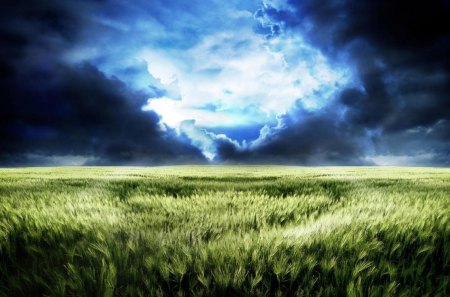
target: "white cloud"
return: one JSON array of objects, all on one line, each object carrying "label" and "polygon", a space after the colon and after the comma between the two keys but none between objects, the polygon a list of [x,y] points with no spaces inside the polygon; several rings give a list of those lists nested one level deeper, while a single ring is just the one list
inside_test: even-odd
[{"label": "white cloud", "polygon": [[[166,85],[177,83],[181,97],[181,103],[169,102],[171,98],[151,99],[148,107],[159,113],[170,126],[178,125],[184,120],[194,118],[204,126],[217,126],[234,121],[241,125],[240,113],[227,114],[229,110],[243,110],[251,105],[269,116],[285,113],[297,99],[303,100],[304,104],[309,108],[319,107],[324,99],[318,98],[317,92],[324,93],[334,93],[336,84],[345,84],[348,80],[348,72],[331,69],[323,55],[318,51],[305,45],[299,37],[290,36],[268,41],[251,31],[234,32],[225,32],[204,38],[197,46],[182,52],[145,51],[141,57],[147,61],[150,74]],[[206,105],[215,105],[221,108],[212,113],[216,119],[215,121],[208,112],[198,110]]]},{"label": "white cloud", "polygon": [[[142,51],[137,58],[147,61],[149,73],[167,87],[169,91],[165,97],[150,99],[144,108],[156,111],[167,125],[180,131],[180,127],[185,120],[195,120],[195,125],[204,128],[222,126],[239,126],[255,124],[264,124],[287,112],[298,99],[307,108],[313,109],[322,107],[337,89],[350,82],[350,73],[343,66],[333,69],[320,51],[309,46],[298,36],[284,34],[269,40],[253,32],[252,28],[243,28],[236,31],[226,31],[205,37],[194,47],[184,50],[168,50],[154,49]],[[177,96],[171,96],[173,88],[177,90]]]},{"label": "white cloud", "polygon": [[263,0],[263,5],[266,7],[270,6],[277,10],[284,10],[293,11],[293,7],[289,4],[287,0]]},{"label": "white cloud", "polygon": [[194,124],[196,124],[195,120],[187,120],[180,123],[180,132],[183,133],[191,139],[193,145],[194,145],[201,149],[205,157],[209,159],[210,161],[214,159],[216,155],[216,140],[224,139],[228,141],[233,142],[236,147],[240,147],[239,143],[238,143],[230,139],[224,134],[215,134],[199,128]]},{"label": "white cloud", "polygon": [[245,125],[247,122],[251,121],[241,114],[237,115],[230,112],[219,112],[198,108],[201,106],[194,106],[188,104],[190,103],[183,100],[178,101],[165,97],[150,99],[147,105],[143,107],[143,110],[154,110],[160,114],[162,121],[171,127],[178,129],[183,121],[188,120],[195,120],[198,125],[204,127],[213,127],[218,125],[225,126]]},{"label": "white cloud", "polygon": [[162,84],[167,85],[171,85],[177,81],[177,75],[180,75],[181,71],[176,65],[178,64],[163,53],[155,51],[145,51],[144,56],[145,54],[145,59],[147,63],[148,71],[157,79],[159,79]]}]

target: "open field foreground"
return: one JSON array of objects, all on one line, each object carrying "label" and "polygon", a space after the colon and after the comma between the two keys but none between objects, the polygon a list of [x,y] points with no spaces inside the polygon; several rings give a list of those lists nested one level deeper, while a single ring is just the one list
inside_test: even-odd
[{"label": "open field foreground", "polygon": [[394,168],[321,167],[317,168],[248,166],[234,167],[183,166],[144,168],[121,167],[43,168],[0,169],[0,296],[346,296],[450,296],[450,169]]}]

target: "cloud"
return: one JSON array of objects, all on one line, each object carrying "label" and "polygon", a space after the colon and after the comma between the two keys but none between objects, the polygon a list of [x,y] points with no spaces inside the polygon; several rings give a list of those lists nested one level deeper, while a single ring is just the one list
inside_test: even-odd
[{"label": "cloud", "polygon": [[223,141],[218,142],[218,161],[228,163],[274,163],[304,165],[333,165],[344,164],[353,165],[372,164],[364,158],[367,148],[370,144],[363,129],[350,125],[342,119],[338,102],[334,102],[319,111],[308,111],[299,104],[288,113],[279,118],[277,126],[273,127],[267,126],[261,130],[260,137],[244,148],[235,146],[231,142]]},{"label": "cloud", "polygon": [[[149,65],[149,72],[164,84],[177,83],[179,87],[181,97],[180,108],[192,108],[201,107],[207,104],[214,104],[219,106],[225,111],[229,109],[245,108],[251,105],[268,115],[285,113],[299,97],[305,101],[305,105],[313,107],[321,106],[320,98],[314,98],[317,90],[329,89],[331,93],[341,85],[348,83],[350,74],[344,69],[334,69],[329,66],[325,57],[318,51],[304,43],[300,37],[294,36],[288,36],[268,41],[247,28],[236,32],[220,32],[211,36],[207,36],[196,46],[186,51],[158,53],[150,50],[142,55]],[[158,111],[159,102],[152,102],[153,107]],[[216,110],[216,114],[220,114],[221,110]],[[180,116],[179,123],[184,119]],[[163,100],[161,104],[166,104]]]},{"label": "cloud", "polygon": [[443,127],[447,128],[450,117],[448,102],[450,79],[450,69],[446,56],[450,50],[450,6],[448,1],[433,1],[425,3],[421,1],[376,1],[336,0],[322,1],[289,1],[287,8],[264,5],[258,13],[267,23],[278,24],[288,34],[298,34],[313,46],[317,48],[331,61],[346,61],[353,70],[353,84],[334,92],[335,101],[328,101],[328,105],[321,109],[307,113],[297,109],[292,110],[299,120],[286,120],[286,116],[282,118],[282,127],[267,127],[253,147],[243,152],[226,145],[222,159],[238,161],[256,158],[261,155],[280,160],[284,159],[305,164],[316,163],[335,164],[363,164],[367,161],[383,164],[400,164],[449,166],[449,138]]},{"label": "cloud", "polygon": [[177,139],[173,131],[160,131],[158,116],[152,112],[142,112],[141,107],[147,99],[145,95],[130,90],[119,80],[107,77],[93,66],[87,64],[74,67],[60,66],[50,72],[25,73],[32,76],[33,85],[23,83],[27,78],[23,77],[21,94],[11,94],[10,100],[14,100],[13,104],[2,110],[3,121],[1,126],[2,138],[1,160],[3,164],[19,165],[27,161],[26,154],[55,155],[79,155],[86,156],[96,164],[146,164],[203,162],[199,150]]},{"label": "cloud", "polygon": [[[68,164],[150,164],[173,163],[195,163],[204,162],[204,158],[199,150],[176,136],[175,131],[168,129],[162,131],[159,123],[160,119],[154,112],[143,112],[141,108],[148,98],[148,90],[134,89],[116,77],[109,77],[89,62],[71,64],[65,61],[63,53],[78,41],[79,35],[78,27],[83,25],[84,4],[80,6],[69,1],[64,3],[48,1],[37,5],[25,5],[19,2],[10,3],[3,11],[10,21],[8,26],[1,26],[0,35],[5,38],[0,51],[1,78],[0,85],[1,102],[0,115],[0,162],[1,166]],[[146,73],[146,67],[141,71]]]},{"label": "cloud", "polygon": [[218,163],[353,164],[425,164],[437,166],[450,166],[448,96],[450,92],[450,67],[447,56],[450,51],[450,5],[448,1],[330,0],[199,1],[132,1],[38,1],[8,0],[0,12],[0,138],[0,165],[50,164],[78,164],[148,164],[204,162],[204,156]]},{"label": "cloud", "polygon": [[[286,35],[267,40],[249,28],[238,28],[235,32],[220,32],[210,36],[206,36],[195,46],[185,51],[165,51],[149,50],[141,55],[147,61],[150,74],[166,85],[176,84],[180,94],[174,98],[167,96],[150,99],[144,110],[153,110],[159,114],[163,122],[178,130],[186,120],[194,120],[196,126],[206,133],[220,130],[225,131],[232,127],[254,127],[258,129],[263,125],[276,121],[276,117],[285,114],[299,99],[307,109],[317,109],[322,107],[336,91],[349,84],[352,73],[342,65],[332,68],[321,52],[305,44],[300,36]],[[209,155],[215,155],[215,149],[210,145],[202,146],[203,152]],[[254,139],[243,139],[249,141]]]}]

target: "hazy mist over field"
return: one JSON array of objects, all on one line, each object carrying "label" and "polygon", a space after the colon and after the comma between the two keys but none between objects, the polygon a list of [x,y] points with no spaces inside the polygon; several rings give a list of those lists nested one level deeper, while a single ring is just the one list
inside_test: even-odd
[{"label": "hazy mist over field", "polygon": [[171,164],[257,164],[262,163],[308,165],[397,165],[450,166],[450,68],[448,55],[450,51],[450,4],[448,0],[414,1],[398,0],[268,0],[230,1],[122,0],[35,0],[5,0],[0,13],[0,166],[49,165],[148,165]]}]

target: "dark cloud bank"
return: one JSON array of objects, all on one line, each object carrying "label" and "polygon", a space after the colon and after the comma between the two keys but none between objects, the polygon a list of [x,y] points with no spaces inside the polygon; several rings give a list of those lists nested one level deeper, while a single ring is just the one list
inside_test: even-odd
[{"label": "dark cloud bank", "polygon": [[303,0],[289,2],[294,10],[281,12],[269,6],[257,12],[264,15],[288,32],[300,32],[314,45],[318,47],[332,60],[346,54],[348,63],[354,67],[363,88],[351,88],[341,91],[325,109],[315,112],[307,112],[300,105],[280,120],[280,125],[272,130],[269,137],[250,149],[241,149],[229,142],[219,141],[220,161],[243,162],[273,162],[307,164],[371,164],[370,155],[377,155],[410,157],[410,163],[417,165],[450,166],[450,1],[407,1],[377,0],[371,1],[349,0]]},{"label": "dark cloud bank", "polygon": [[63,62],[59,57],[64,49],[74,45],[77,41],[78,28],[84,25],[83,13],[90,8],[77,2],[56,1],[38,1],[33,4],[26,1],[11,1],[2,10],[0,34],[1,43],[0,70],[0,90],[1,98],[0,121],[0,164],[5,166],[69,164],[72,160],[86,164],[110,165],[203,163],[204,159],[200,151],[175,135],[174,131],[160,128],[158,116],[154,113],[140,111],[149,96],[146,92],[132,89],[115,77],[107,77],[95,67],[87,63],[72,65]]},{"label": "dark cloud bank", "polygon": [[[217,163],[335,164],[356,165],[373,163],[367,156],[428,156],[413,163],[419,165],[450,166],[450,1],[334,0],[290,1],[291,10],[281,11],[267,6],[257,13],[266,15],[281,30],[290,34],[301,34],[332,61],[343,58],[353,67],[362,87],[351,88],[338,92],[327,106],[317,111],[308,111],[299,103],[288,113],[280,118],[277,127],[264,128],[258,141],[244,148],[224,138],[217,139]],[[43,165],[58,164],[58,156],[83,157],[86,164],[154,164],[201,163],[205,161],[200,151],[185,139],[166,127],[160,127],[156,113],[140,111],[149,96],[146,90],[136,90],[117,78],[107,76],[90,62],[71,64],[60,58],[64,50],[77,44],[81,28],[90,26],[89,14],[94,1],[6,1],[0,12],[0,105],[0,166]]]}]

